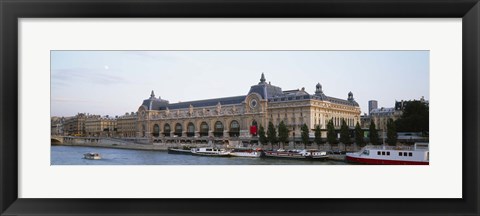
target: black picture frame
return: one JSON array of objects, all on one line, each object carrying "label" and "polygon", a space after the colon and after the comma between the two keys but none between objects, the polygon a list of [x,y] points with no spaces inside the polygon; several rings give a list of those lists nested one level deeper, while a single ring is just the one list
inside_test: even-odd
[{"label": "black picture frame", "polygon": [[[479,127],[479,90],[480,6],[477,0],[407,0],[263,0],[149,0],[137,1],[133,0],[115,1],[102,0],[98,1],[84,0],[0,0],[1,29],[0,60],[1,69],[0,100],[0,152],[1,156],[0,183],[0,203],[1,215],[376,215],[479,215],[479,141],[478,137]],[[462,89],[463,150],[462,154],[463,192],[463,199],[18,199],[18,192],[18,86],[18,18],[35,18],[53,17],[58,18],[86,17],[95,18],[139,17],[258,17],[262,18],[297,17],[362,17],[377,18],[394,17],[417,18],[462,18],[462,52],[463,56]],[[449,114],[459,118],[458,114]]]}]

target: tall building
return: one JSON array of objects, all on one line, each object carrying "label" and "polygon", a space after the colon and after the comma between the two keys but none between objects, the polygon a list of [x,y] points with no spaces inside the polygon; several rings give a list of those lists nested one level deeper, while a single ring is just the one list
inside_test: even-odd
[{"label": "tall building", "polygon": [[368,101],[369,116],[371,113],[371,111],[378,108],[378,101],[374,100],[372,100]]},{"label": "tall building", "polygon": [[152,139],[156,142],[163,142],[174,137],[184,138],[185,141],[205,141],[210,139],[221,140],[245,140],[249,141],[256,140],[259,126],[263,126],[266,131],[269,121],[277,126],[282,121],[287,125],[290,137],[300,137],[300,128],[304,123],[311,129],[318,125],[324,130],[328,121],[332,119],[336,128],[340,128],[342,120],[346,121],[348,125],[353,128],[360,119],[360,108],[350,91],[345,100],[328,96],[323,92],[322,85],[318,83],[314,94],[309,94],[304,88],[284,91],[279,87],[266,82],[263,72],[259,83],[251,86],[246,95],[175,103],[156,97],[152,90],[150,98],[144,100],[138,110],[138,136]]},{"label": "tall building", "polygon": [[92,115],[87,115],[85,121],[85,131],[87,136],[100,137],[111,137],[116,135],[116,119],[112,118],[108,116]]},{"label": "tall building", "polygon": [[64,135],[71,136],[84,136],[85,134],[85,123],[86,115],[83,113],[78,113],[78,114],[72,117],[65,118],[63,127]]},{"label": "tall building", "polygon": [[117,118],[117,134],[118,136],[123,138],[136,137],[138,129],[137,128],[137,113],[131,112]]},{"label": "tall building", "polygon": [[53,116],[55,117],[51,117],[51,135],[63,135],[64,133],[63,125],[64,125],[65,118],[63,117],[57,117]]}]

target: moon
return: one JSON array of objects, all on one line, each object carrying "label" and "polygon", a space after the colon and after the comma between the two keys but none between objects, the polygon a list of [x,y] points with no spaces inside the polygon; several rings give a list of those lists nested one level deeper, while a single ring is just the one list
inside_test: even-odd
[{"label": "moon", "polygon": [[108,65],[104,65],[105,70],[108,70],[109,68],[109,66]]}]

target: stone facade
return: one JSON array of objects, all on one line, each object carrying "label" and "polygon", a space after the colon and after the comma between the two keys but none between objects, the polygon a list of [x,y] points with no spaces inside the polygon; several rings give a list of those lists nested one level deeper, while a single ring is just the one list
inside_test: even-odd
[{"label": "stone facade", "polygon": [[55,117],[51,117],[51,135],[64,135],[64,131],[63,126],[64,126],[65,118],[63,117],[57,117],[53,116]]},{"label": "stone facade", "polygon": [[133,113],[126,113],[125,115],[117,117],[117,136],[124,138],[136,137],[138,132],[137,125],[137,113],[131,112]]},{"label": "stone facade", "polygon": [[71,136],[84,136],[85,134],[85,122],[86,116],[84,113],[80,113],[72,117],[65,118],[63,127],[64,135]]},{"label": "stone facade", "polygon": [[307,93],[304,88],[294,90],[284,91],[279,87],[267,83],[263,73],[260,82],[256,85],[251,86],[248,95],[177,103],[171,103],[158,97],[152,92],[150,98],[144,100],[138,111],[137,127],[138,131],[137,136],[149,138],[155,142],[164,142],[165,140],[183,138],[191,141],[224,140],[257,140],[255,132],[261,124],[266,129],[270,121],[277,126],[282,120],[289,127],[290,137],[300,137],[300,128],[304,123],[311,129],[318,125],[325,130],[327,121],[333,118],[336,129],[340,127],[343,118],[352,129],[360,119],[360,107],[353,97],[352,92],[348,93],[346,100],[327,96],[323,93],[322,86],[318,83],[314,94]]},{"label": "stone facade", "polygon": [[101,117],[100,115],[89,115],[86,117],[85,124],[85,128],[86,136],[93,137],[112,137],[116,135],[116,119],[112,118],[108,116]]}]

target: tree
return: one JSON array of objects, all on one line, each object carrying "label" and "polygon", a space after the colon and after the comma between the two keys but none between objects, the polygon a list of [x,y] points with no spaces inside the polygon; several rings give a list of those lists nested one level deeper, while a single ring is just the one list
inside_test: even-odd
[{"label": "tree", "polygon": [[321,134],[321,130],[319,125],[318,124],[315,128],[314,133],[315,136],[314,141],[317,145],[322,144],[323,144],[322,141]]},{"label": "tree", "polygon": [[396,145],[397,139],[396,126],[393,120],[393,119],[389,118],[387,122],[387,143],[390,145]]},{"label": "tree", "polygon": [[336,144],[337,140],[337,137],[333,123],[333,119],[331,119],[327,124],[327,142],[330,144]]},{"label": "tree", "polygon": [[271,143],[272,147],[273,150],[273,145],[277,143],[277,137],[276,130],[272,122],[269,122],[268,128],[267,131],[267,138],[270,143]]},{"label": "tree", "polygon": [[429,128],[429,105],[422,101],[407,101],[404,109],[401,117],[395,122],[397,131],[402,132],[421,132],[424,134],[428,134]]},{"label": "tree", "polygon": [[278,127],[278,141],[283,144],[284,144],[288,143],[289,139],[289,135],[288,132],[289,132],[287,127],[283,121],[281,121]]},{"label": "tree", "polygon": [[260,125],[258,133],[259,137],[259,140],[261,144],[266,144],[268,143],[268,139],[267,139],[264,128],[262,125]]},{"label": "tree", "polygon": [[301,128],[301,137],[303,144],[304,142],[305,150],[306,148],[306,147],[309,142],[309,130],[307,125],[305,124],[303,124]]},{"label": "tree", "polygon": [[363,130],[362,130],[360,125],[357,121],[355,128],[355,143],[359,146],[363,146],[364,142],[363,138],[364,136]]},{"label": "tree", "polygon": [[350,139],[349,128],[346,123],[346,121],[342,119],[342,123],[340,131],[340,142],[342,142],[344,144],[350,144]]},{"label": "tree", "polygon": [[370,143],[374,144],[372,145],[376,145],[380,144],[378,142],[379,135],[378,134],[378,130],[377,132],[375,124],[373,120],[372,118],[369,129],[369,133]]}]

